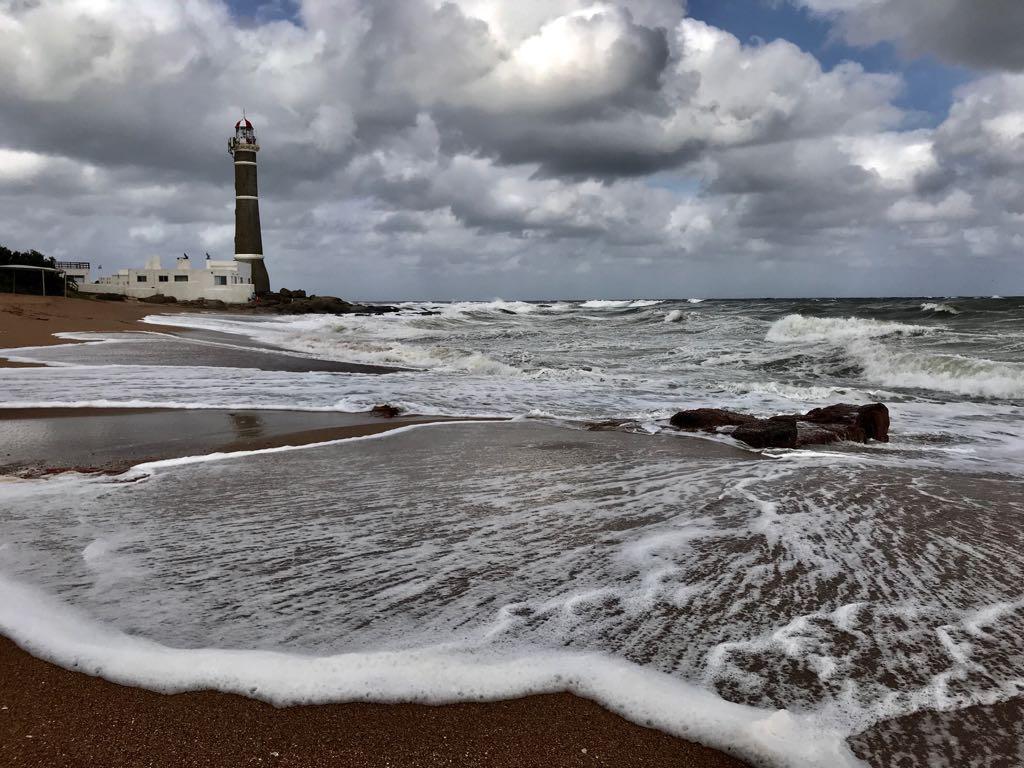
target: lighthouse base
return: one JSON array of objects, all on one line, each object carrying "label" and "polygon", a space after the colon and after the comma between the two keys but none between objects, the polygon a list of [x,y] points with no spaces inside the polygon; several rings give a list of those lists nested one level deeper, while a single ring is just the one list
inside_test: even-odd
[{"label": "lighthouse base", "polygon": [[[271,292],[269,275],[263,259],[259,258],[257,259],[245,259],[244,261],[250,266],[251,272],[251,278],[255,295],[260,296]],[[242,261],[242,259],[237,260]]]}]

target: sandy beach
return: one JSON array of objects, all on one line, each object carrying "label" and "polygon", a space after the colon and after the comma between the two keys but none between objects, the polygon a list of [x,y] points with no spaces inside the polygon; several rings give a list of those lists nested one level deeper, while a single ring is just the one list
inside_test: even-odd
[{"label": "sandy beach", "polygon": [[[79,298],[63,298],[26,295],[0,294],[0,348],[32,347],[68,343],[52,334],[64,332],[120,332],[173,331],[173,329],[139,323],[146,315],[182,311],[172,305],[157,306],[136,301],[107,301]],[[0,367],[17,367],[25,364],[13,363],[0,356]]]},{"label": "sandy beach", "polygon": [[[35,659],[6,640],[0,639],[0,763],[6,766],[219,766],[223,765],[342,766],[684,766],[716,768],[743,764],[721,753],[627,721],[586,700],[566,694],[535,696],[503,702],[441,706],[346,704],[278,709],[254,700],[212,692],[167,695],[114,684]],[[249,410],[189,411],[103,408],[59,409],[0,409],[0,475],[42,476],[68,470],[116,473],[140,462],[190,455],[308,444],[370,434],[436,419],[424,417],[385,419],[370,415]],[[155,308],[144,304],[0,296],[0,346],[41,346],[60,342],[51,334],[62,331],[175,330],[138,323]]]}]

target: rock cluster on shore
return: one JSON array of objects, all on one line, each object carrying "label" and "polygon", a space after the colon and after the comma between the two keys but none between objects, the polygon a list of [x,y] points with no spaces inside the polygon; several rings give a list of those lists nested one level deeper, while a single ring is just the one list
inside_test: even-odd
[{"label": "rock cluster on shore", "polygon": [[262,295],[250,305],[255,311],[279,314],[333,314],[337,315],[354,314],[385,314],[399,311],[397,307],[386,305],[371,305],[354,303],[332,296],[307,296],[306,291],[282,289],[277,292]]},{"label": "rock cluster on shore", "polygon": [[152,296],[138,298],[139,302],[154,304],[174,304],[178,306],[203,309],[224,309],[229,307],[234,308],[248,305],[239,305],[229,304],[221,300],[203,298],[191,300],[179,300],[174,297],[161,294],[157,294]]},{"label": "rock cluster on shore", "polygon": [[[248,304],[228,304],[218,299],[202,299],[179,301],[174,297],[161,294],[139,298],[141,302],[155,304],[174,304],[178,306],[205,309],[217,309],[246,310],[264,313],[283,314],[326,314],[343,315],[352,314],[375,315],[398,312],[399,308],[388,305],[373,305],[354,303],[332,296],[308,296],[304,290],[281,289],[280,291],[262,295]],[[124,296],[110,295],[108,296],[117,300],[123,300]],[[106,299],[109,294],[101,294],[97,297]]]},{"label": "rock cluster on shore", "polygon": [[797,448],[813,445],[823,445],[841,441],[867,443],[870,439],[887,443],[890,423],[889,411],[884,404],[877,403],[863,406],[838,404],[812,410],[804,414],[781,415],[764,419],[726,410],[704,408],[677,412],[669,422],[679,430],[729,433],[734,438],[756,448]]}]

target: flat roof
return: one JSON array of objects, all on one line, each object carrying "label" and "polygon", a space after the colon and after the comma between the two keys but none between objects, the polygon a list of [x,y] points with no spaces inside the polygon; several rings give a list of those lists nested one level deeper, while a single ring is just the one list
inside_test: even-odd
[{"label": "flat roof", "polygon": [[35,270],[53,272],[62,272],[63,270],[54,268],[34,266],[30,265],[0,265],[0,269],[18,269]]}]

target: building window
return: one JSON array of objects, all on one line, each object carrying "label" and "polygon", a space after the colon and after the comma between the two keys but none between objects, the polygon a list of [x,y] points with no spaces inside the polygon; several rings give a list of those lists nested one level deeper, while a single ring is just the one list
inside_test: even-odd
[{"label": "building window", "polygon": [[170,278],[166,275],[161,275],[159,276],[158,277],[158,281],[162,283],[164,282],[168,282]]},{"label": "building window", "polygon": [[188,282],[189,278],[188,275],[175,275],[174,278],[174,282]]},{"label": "building window", "polygon": [[227,285],[227,276],[215,275],[214,278],[214,284],[218,286],[223,286]]},{"label": "building window", "polygon": [[147,276],[143,275],[137,275],[136,279],[138,283],[143,283],[147,282]]}]

